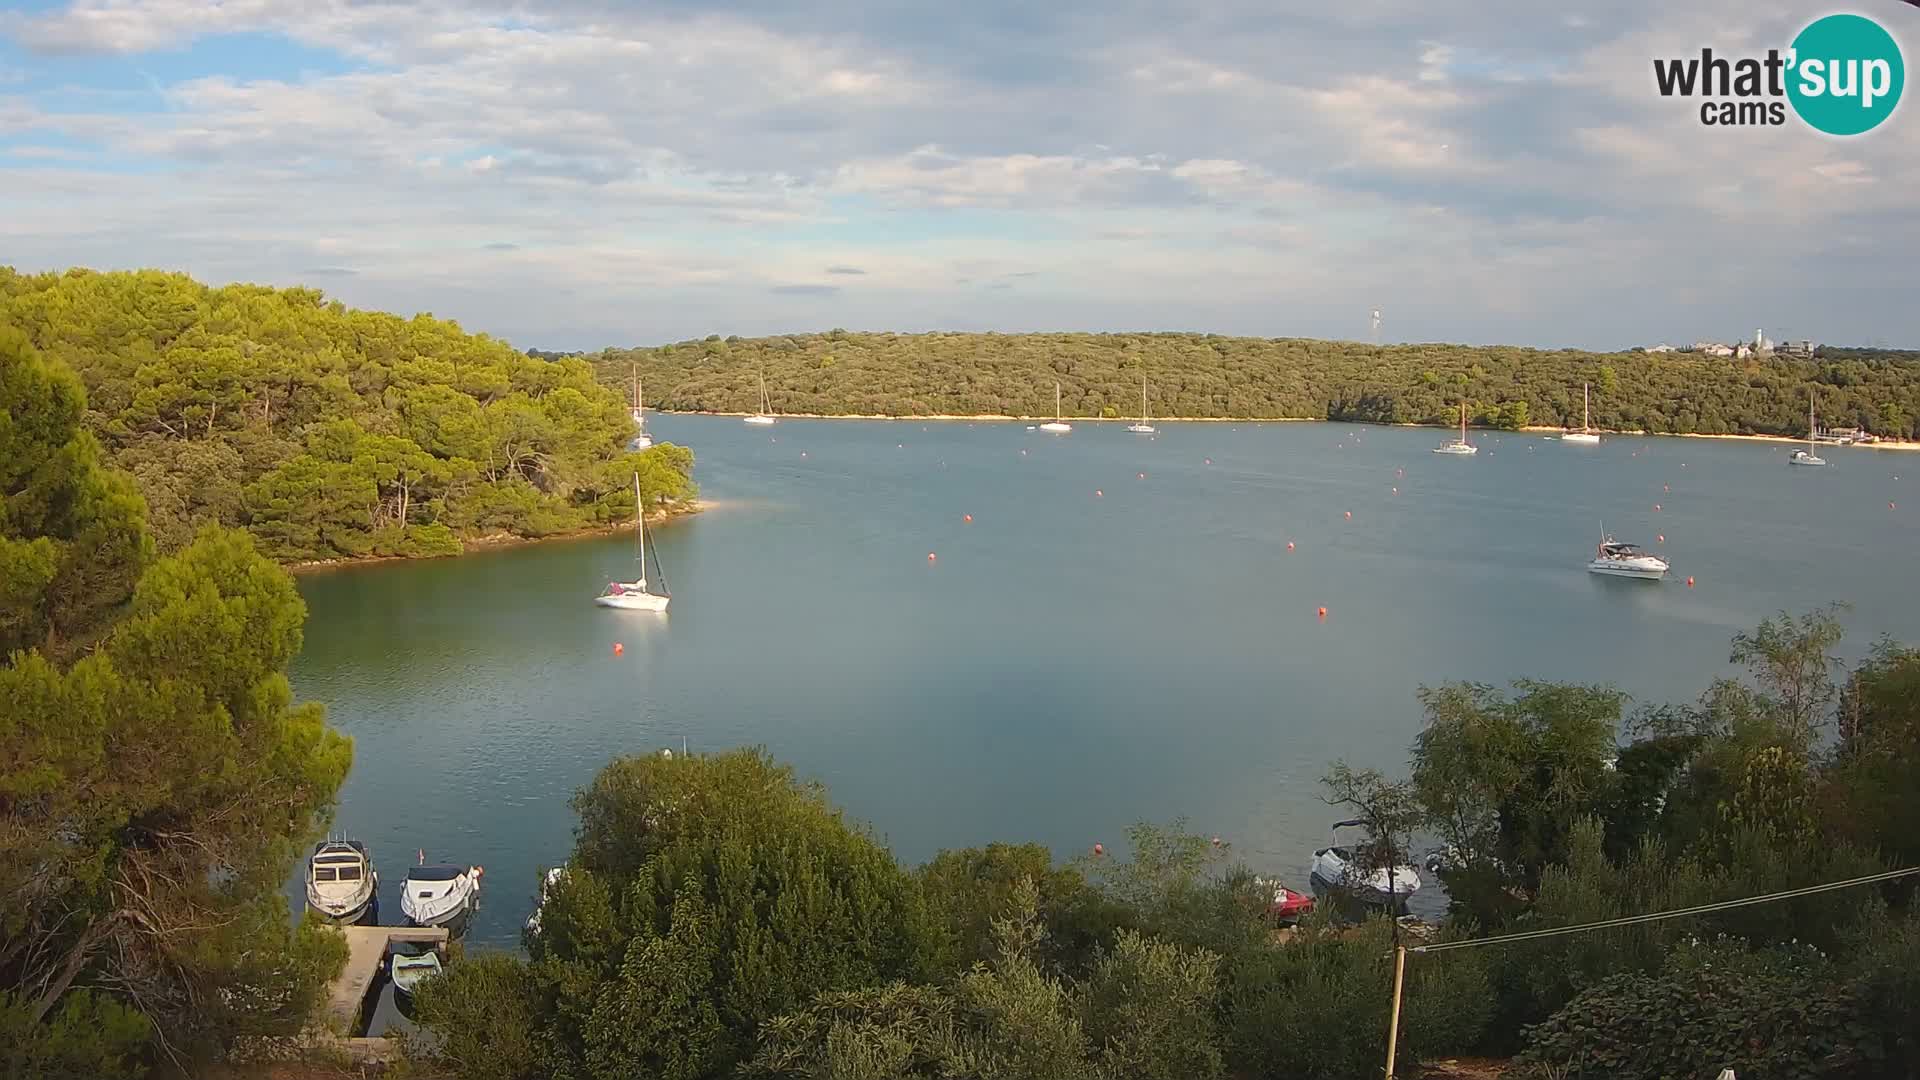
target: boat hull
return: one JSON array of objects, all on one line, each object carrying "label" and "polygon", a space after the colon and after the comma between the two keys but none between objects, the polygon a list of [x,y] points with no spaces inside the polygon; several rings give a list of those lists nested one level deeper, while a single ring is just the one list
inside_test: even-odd
[{"label": "boat hull", "polygon": [[1394,915],[1405,915],[1411,896],[1419,889],[1403,889],[1391,895],[1386,890],[1371,886],[1353,886],[1334,882],[1316,871],[1309,874],[1310,889],[1317,895],[1358,904],[1366,908],[1383,910]]},{"label": "boat hull", "polygon": [[1588,572],[1600,575],[1646,580],[1657,580],[1663,578],[1669,571],[1668,566],[1636,565],[1619,564],[1598,560],[1589,562]]},{"label": "boat hull", "polygon": [[1584,445],[1594,445],[1600,443],[1600,436],[1588,433],[1567,433],[1560,436],[1560,441]]},{"label": "boat hull", "polygon": [[759,425],[770,425],[775,422],[773,418],[768,416],[757,415],[744,418],[744,422],[748,424]]},{"label": "boat hull", "polygon": [[600,606],[623,610],[632,610],[656,612],[666,612],[670,598],[647,593],[628,593],[613,595],[602,595],[594,598],[594,602]]},{"label": "boat hull", "polygon": [[1828,464],[1826,460],[1813,455],[1812,457],[1797,457],[1789,459],[1789,463],[1793,465],[1807,467],[1823,467]]},{"label": "boat hull", "polygon": [[1435,448],[1431,451],[1437,454],[1457,456],[1469,456],[1477,453],[1477,447],[1467,446],[1450,445]]},{"label": "boat hull", "polygon": [[1038,430],[1054,433],[1063,433],[1071,431],[1071,425],[1058,422],[1052,422],[1038,425]]}]

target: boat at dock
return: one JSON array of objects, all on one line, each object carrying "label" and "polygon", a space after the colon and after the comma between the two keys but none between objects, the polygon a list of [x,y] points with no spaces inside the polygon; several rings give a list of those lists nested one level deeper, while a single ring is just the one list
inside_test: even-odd
[{"label": "boat at dock", "polygon": [[[1368,908],[1378,908],[1397,916],[1405,914],[1408,901],[1422,886],[1417,868],[1410,865],[1369,868],[1363,866],[1360,853],[1351,845],[1336,844],[1315,851],[1309,870],[1309,885],[1316,893],[1353,900]],[[1332,826],[1336,841],[1341,828],[1365,828],[1365,822],[1356,819],[1337,822]]]},{"label": "boat at dock", "polygon": [[410,867],[402,886],[401,911],[410,927],[444,927],[456,935],[464,930],[477,906],[483,869],[477,866],[465,867],[449,864],[426,864],[422,852],[420,864]]},{"label": "boat at dock", "polygon": [[378,878],[371,858],[361,841],[330,837],[316,845],[310,857],[306,880],[306,898],[308,906],[329,921],[350,925],[378,916]]},{"label": "boat at dock", "polygon": [[429,948],[419,953],[399,951],[392,952],[389,959],[389,976],[397,1000],[409,1004],[421,983],[441,975],[444,971],[444,965],[436,949]]}]

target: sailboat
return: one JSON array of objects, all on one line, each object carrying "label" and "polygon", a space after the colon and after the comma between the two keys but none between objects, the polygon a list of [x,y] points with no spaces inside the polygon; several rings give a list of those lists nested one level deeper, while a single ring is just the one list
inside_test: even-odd
[{"label": "sailboat", "polygon": [[1153,433],[1157,430],[1148,423],[1147,396],[1147,383],[1143,375],[1142,386],[1142,414],[1139,422],[1128,426],[1127,431],[1139,433]]},{"label": "sailboat", "polygon": [[1580,432],[1568,431],[1560,437],[1562,441],[1580,444],[1596,444],[1600,442],[1600,436],[1593,432],[1590,426],[1590,413],[1588,401],[1589,393],[1589,385],[1583,382],[1583,424]]},{"label": "sailboat", "polygon": [[635,364],[634,373],[633,405],[630,414],[638,429],[637,435],[626,445],[629,452],[646,449],[653,445],[653,439],[645,429],[645,421],[641,385]]},{"label": "sailboat", "polygon": [[761,406],[759,412],[744,418],[745,423],[757,425],[769,425],[775,423],[774,417],[770,415],[770,402],[765,384],[763,371],[760,375]]},{"label": "sailboat", "polygon": [[1826,460],[1813,453],[1816,429],[1813,396],[1810,391],[1809,412],[1809,433],[1807,450],[1796,449],[1790,456],[1789,463],[1794,465],[1809,466],[1824,466],[1828,464]]},{"label": "sailboat", "polygon": [[1052,422],[1040,424],[1038,430],[1055,433],[1063,433],[1072,431],[1071,425],[1062,421],[1060,404],[1061,398],[1061,385],[1056,381],[1056,419]]},{"label": "sailboat", "polygon": [[595,603],[601,606],[629,610],[666,612],[670,599],[656,552],[654,559],[655,575],[662,587],[661,593],[652,593],[646,575],[646,549],[644,523],[644,504],[641,494],[638,472],[633,475],[636,500],[636,560],[640,567],[640,577],[633,582],[610,582],[605,592],[595,598]]},{"label": "sailboat", "polygon": [[1477,453],[1477,448],[1467,441],[1467,409],[1464,397],[1461,402],[1461,423],[1460,436],[1439,447],[1434,448],[1432,452],[1440,454],[1459,455],[1472,455]]}]

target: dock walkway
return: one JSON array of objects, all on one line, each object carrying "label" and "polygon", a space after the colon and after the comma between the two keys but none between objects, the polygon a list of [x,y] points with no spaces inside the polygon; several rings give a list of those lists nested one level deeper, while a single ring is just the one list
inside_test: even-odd
[{"label": "dock walkway", "polygon": [[356,1025],[369,988],[379,973],[393,943],[430,944],[443,953],[450,934],[445,927],[414,928],[371,926],[349,926],[341,928],[349,948],[349,958],[340,976],[329,986],[325,1016],[329,1026],[344,1034],[350,1034]]}]

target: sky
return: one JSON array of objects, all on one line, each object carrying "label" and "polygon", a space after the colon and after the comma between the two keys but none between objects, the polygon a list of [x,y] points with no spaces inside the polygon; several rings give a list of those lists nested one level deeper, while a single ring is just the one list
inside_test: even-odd
[{"label": "sky", "polygon": [[[371,0],[13,0],[0,4],[0,263],[24,270],[165,267],[208,280],[315,286],[354,306],[435,314],[527,347],[570,349],[819,330],[1163,330],[1367,340],[1378,308],[1381,339],[1605,348],[1750,336],[1920,346],[1913,254],[1920,251],[1920,105],[1910,100],[1872,134],[1837,140],[1801,125],[1703,128],[1695,104],[1657,96],[1652,59],[1784,48],[1826,5],[1762,0],[1615,0],[1574,9],[1530,0],[1315,2],[1288,0],[989,0],[939,5],[890,0],[518,4]],[[1851,10],[1874,17],[1920,60],[1920,6],[1863,0]]]}]

